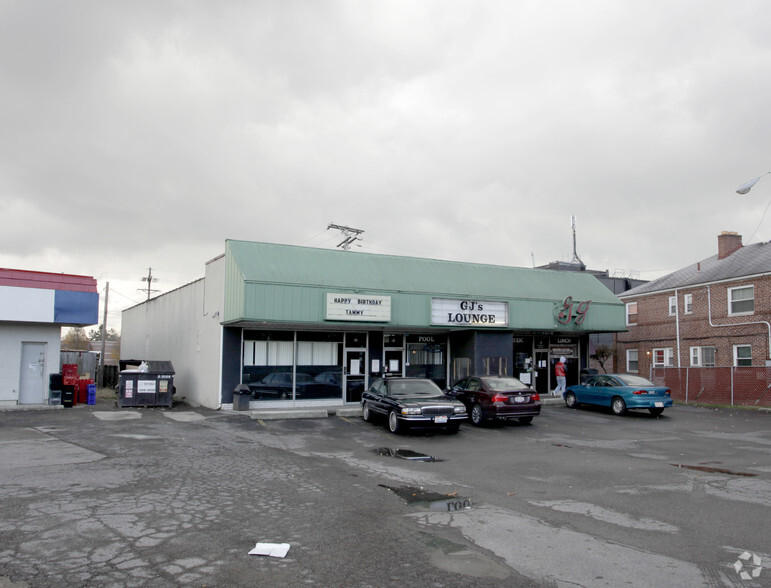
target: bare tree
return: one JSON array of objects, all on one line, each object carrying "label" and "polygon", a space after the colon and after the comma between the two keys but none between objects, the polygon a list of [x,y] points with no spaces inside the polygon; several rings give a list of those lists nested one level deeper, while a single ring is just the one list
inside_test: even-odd
[{"label": "bare tree", "polygon": [[607,373],[607,369],[605,367],[605,362],[609,360],[613,355],[613,350],[609,345],[600,344],[595,349],[595,353],[591,357],[596,360],[605,373]]},{"label": "bare tree", "polygon": [[[102,335],[101,323],[98,329],[91,329],[88,334],[89,341],[101,341]],[[120,341],[120,333],[114,329],[110,328],[107,330],[106,341]]]},{"label": "bare tree", "polygon": [[62,337],[61,344],[62,349],[68,350],[89,351],[89,339],[82,327],[75,327],[71,329]]}]

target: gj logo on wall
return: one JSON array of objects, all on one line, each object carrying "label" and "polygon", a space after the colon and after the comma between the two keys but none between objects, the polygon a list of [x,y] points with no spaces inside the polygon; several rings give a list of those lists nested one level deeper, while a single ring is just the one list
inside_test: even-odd
[{"label": "gj logo on wall", "polygon": [[431,315],[431,321],[432,325],[485,327],[503,327],[508,326],[509,319],[508,314],[508,303],[497,301],[464,300],[432,298]]}]

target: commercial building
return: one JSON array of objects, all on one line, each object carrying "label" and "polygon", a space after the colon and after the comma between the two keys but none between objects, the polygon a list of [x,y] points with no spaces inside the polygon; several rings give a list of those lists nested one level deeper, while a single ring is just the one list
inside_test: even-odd
[{"label": "commercial building", "polygon": [[356,402],[374,378],[400,376],[429,377],[443,387],[471,373],[513,375],[531,383],[543,395],[555,387],[552,366],[560,356],[568,357],[568,384],[577,382],[579,369],[588,363],[588,335],[624,330],[624,305],[591,274],[542,270],[228,240],[223,255],[205,263],[205,277],[122,312],[121,357],[173,361],[178,397],[213,408],[231,404],[236,386],[247,385],[259,407],[305,406]]},{"label": "commercial building", "polygon": [[0,268],[0,406],[13,406],[19,404],[42,404],[48,401],[50,375],[60,372],[61,328],[67,326],[83,327],[97,323],[99,297],[96,286],[96,281],[93,277],[9,269]]}]

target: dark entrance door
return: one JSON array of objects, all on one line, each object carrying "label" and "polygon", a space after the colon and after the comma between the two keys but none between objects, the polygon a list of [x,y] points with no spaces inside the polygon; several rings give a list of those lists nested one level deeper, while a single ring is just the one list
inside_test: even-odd
[{"label": "dark entrance door", "polygon": [[347,349],[345,352],[345,381],[344,385],[346,393],[346,402],[359,402],[361,399],[361,395],[365,387],[366,354],[366,349]]},{"label": "dark entrance door", "polygon": [[535,350],[535,381],[534,386],[536,390],[540,395],[544,396],[550,393],[550,376],[549,371],[550,367],[548,350]]}]

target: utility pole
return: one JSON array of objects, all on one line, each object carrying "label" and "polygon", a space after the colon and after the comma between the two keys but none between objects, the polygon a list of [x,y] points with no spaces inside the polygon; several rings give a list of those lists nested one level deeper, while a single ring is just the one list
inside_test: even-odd
[{"label": "utility pole", "polygon": [[352,243],[361,239],[360,235],[365,231],[363,230],[354,228],[330,223],[326,229],[336,229],[341,231],[345,238],[342,242],[337,245],[337,247],[342,247],[345,251],[349,251]]},{"label": "utility pole", "polygon": [[151,288],[151,284],[158,279],[152,276],[152,270],[151,266],[148,270],[148,275],[140,279],[147,284],[146,288],[137,289],[140,291],[146,292],[147,296],[147,300],[149,300],[151,293],[159,291]]},{"label": "utility pole", "polygon": [[97,381],[98,388],[102,388],[104,382],[105,354],[107,330],[107,318],[109,294],[109,282],[107,282],[105,292],[104,313],[103,318],[101,338],[100,368],[98,375],[98,383]]}]

